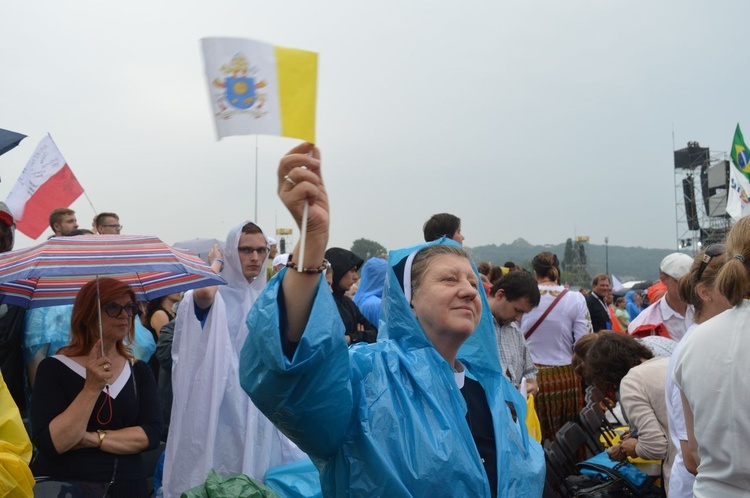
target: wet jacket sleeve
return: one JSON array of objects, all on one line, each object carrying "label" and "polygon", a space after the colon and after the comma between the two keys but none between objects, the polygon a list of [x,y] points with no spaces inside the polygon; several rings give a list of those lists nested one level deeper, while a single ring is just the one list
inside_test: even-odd
[{"label": "wet jacket sleeve", "polygon": [[241,353],[240,362],[240,379],[242,386],[257,407],[290,439],[312,457],[328,458],[336,452],[349,429],[353,415],[353,405],[349,354],[338,309],[322,275],[307,326],[290,360],[282,349],[279,309],[279,296],[283,276],[287,270],[283,269],[266,287],[254,305],[247,319],[249,334]]},{"label": "wet jacket sleeve", "polygon": [[361,342],[372,343],[376,342],[378,330],[376,326],[367,319],[355,305],[353,305],[357,324],[362,325],[363,329],[362,331],[354,331],[348,332],[352,342],[352,344]]}]

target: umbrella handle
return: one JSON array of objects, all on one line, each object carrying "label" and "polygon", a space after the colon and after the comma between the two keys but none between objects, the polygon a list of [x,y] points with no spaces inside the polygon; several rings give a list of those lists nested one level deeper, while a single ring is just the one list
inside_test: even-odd
[{"label": "umbrella handle", "polygon": [[102,358],[104,356],[103,335],[102,323],[101,308],[101,304],[99,284],[99,277],[97,274],[96,278],[97,296],[97,303],[98,319],[100,342],[101,354]]}]

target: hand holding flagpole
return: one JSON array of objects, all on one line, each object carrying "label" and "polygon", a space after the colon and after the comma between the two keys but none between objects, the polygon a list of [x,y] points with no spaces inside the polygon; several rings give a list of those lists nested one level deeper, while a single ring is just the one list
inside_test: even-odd
[{"label": "hand holding flagpole", "polygon": [[298,341],[306,326],[314,298],[321,281],[321,273],[324,268],[324,258],[329,236],[330,214],[327,194],[321,174],[320,151],[312,143],[303,143],[293,149],[281,159],[278,171],[278,192],[280,198],[296,221],[301,231],[300,243],[295,248],[290,258],[290,263],[304,270],[300,272],[287,270],[283,276],[282,285],[287,307],[287,315],[288,325],[287,336],[292,343]]},{"label": "hand holding flagpole", "polygon": [[327,194],[321,175],[319,150],[311,143],[303,143],[294,148],[281,160],[278,175],[279,184],[278,188],[279,196],[289,210],[300,228],[300,239],[298,247],[293,253],[292,260],[299,272],[309,267],[317,267],[322,264],[328,239],[329,225],[329,211]]}]

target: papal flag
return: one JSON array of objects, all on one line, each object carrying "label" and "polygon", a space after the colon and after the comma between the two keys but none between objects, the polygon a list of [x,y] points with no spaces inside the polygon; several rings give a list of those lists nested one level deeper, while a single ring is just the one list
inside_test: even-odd
[{"label": "papal flag", "polygon": [[280,47],[252,40],[239,38],[203,38],[202,44],[210,96],[218,138],[235,135],[264,134],[287,136],[315,143],[315,120],[317,73],[317,53],[302,50]]},{"label": "papal flag", "polygon": [[744,139],[738,122],[736,129],[730,154],[732,161],[746,177],[750,178],[750,154],[744,142]]},{"label": "papal flag", "polygon": [[17,229],[32,239],[38,238],[49,225],[49,215],[55,208],[68,207],[84,192],[84,190],[49,134],[42,139],[24,168],[16,183],[5,201],[16,220]]}]

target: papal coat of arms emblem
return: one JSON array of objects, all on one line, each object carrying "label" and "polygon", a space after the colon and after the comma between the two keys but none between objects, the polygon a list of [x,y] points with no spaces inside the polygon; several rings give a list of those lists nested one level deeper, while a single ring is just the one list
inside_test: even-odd
[{"label": "papal coat of arms emblem", "polygon": [[218,111],[215,116],[227,119],[237,114],[248,114],[257,119],[267,114],[264,105],[268,95],[261,90],[266,87],[266,81],[260,78],[258,68],[251,65],[246,57],[240,53],[234,56],[229,63],[221,66],[219,70],[224,78],[215,78],[211,85],[217,90],[215,94]]}]

